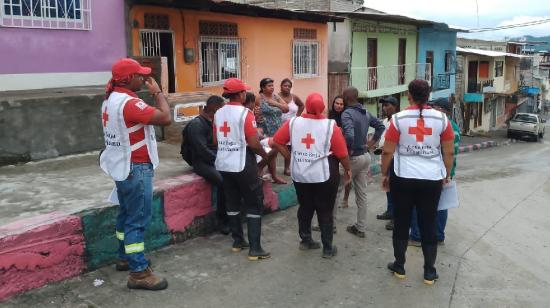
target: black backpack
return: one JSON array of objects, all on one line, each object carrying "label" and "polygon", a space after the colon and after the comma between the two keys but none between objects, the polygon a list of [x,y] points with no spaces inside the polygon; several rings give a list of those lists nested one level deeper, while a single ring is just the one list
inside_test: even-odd
[{"label": "black backpack", "polygon": [[186,139],[188,125],[187,125],[183,128],[182,133],[182,138],[181,149],[180,153],[184,161],[186,161],[191,167],[192,165],[192,151],[188,141]]}]

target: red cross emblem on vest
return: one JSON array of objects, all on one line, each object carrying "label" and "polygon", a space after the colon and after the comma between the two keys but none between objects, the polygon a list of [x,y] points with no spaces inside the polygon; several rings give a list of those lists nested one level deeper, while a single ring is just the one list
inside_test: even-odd
[{"label": "red cross emblem on vest", "polygon": [[106,107],[105,110],[102,114],[103,124],[104,127],[106,127],[106,123],[107,123],[109,116],[108,118],[107,109]]},{"label": "red cross emblem on vest", "polygon": [[301,142],[307,146],[305,147],[309,150],[311,146],[311,145],[315,143],[315,139],[311,137],[311,134],[309,133],[307,133],[306,137],[301,139]]},{"label": "red cross emblem on vest", "polygon": [[418,119],[417,122],[417,126],[415,127],[409,127],[408,133],[412,135],[416,135],[416,141],[419,142],[423,142],[424,140],[424,136],[431,135],[432,135],[432,128],[426,127],[425,128],[425,123],[423,119]]},{"label": "red cross emblem on vest", "polygon": [[230,127],[228,126],[227,121],[224,121],[224,125],[219,128],[220,132],[222,132],[224,135],[224,137],[227,137],[227,135],[230,131]]}]

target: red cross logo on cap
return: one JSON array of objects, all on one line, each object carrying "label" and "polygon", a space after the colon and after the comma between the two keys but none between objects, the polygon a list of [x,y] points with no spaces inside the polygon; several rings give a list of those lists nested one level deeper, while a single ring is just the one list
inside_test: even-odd
[{"label": "red cross logo on cap", "polygon": [[227,135],[230,131],[230,127],[228,126],[227,121],[224,121],[224,125],[223,126],[219,128],[220,132],[222,132],[224,135],[224,137],[227,137]]},{"label": "red cross logo on cap", "polygon": [[107,109],[106,107],[105,110],[102,115],[103,122],[103,126],[106,127],[106,123],[107,123],[109,116],[108,118]]},{"label": "red cross logo on cap", "polygon": [[432,135],[432,128],[429,128],[424,126],[425,124],[423,119],[418,119],[417,122],[417,127],[409,127],[408,133],[412,135],[416,135],[416,141],[419,142],[423,142],[424,140],[424,136],[428,135]]},{"label": "red cross logo on cap", "polygon": [[309,150],[311,145],[315,143],[315,139],[311,137],[311,135],[312,134],[308,133],[305,138],[302,138],[301,141],[304,145],[305,144],[307,149]]}]

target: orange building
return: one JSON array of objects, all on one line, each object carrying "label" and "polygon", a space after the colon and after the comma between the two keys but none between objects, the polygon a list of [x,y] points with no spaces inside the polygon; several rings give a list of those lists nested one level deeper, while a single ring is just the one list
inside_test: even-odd
[{"label": "orange building", "polygon": [[286,77],[294,81],[293,92],[304,99],[309,92],[317,91],[327,98],[327,22],[339,20],[320,14],[270,9],[224,1],[207,1],[203,0],[169,1],[135,0],[130,7],[129,14],[131,29],[131,48],[133,56],[157,57],[161,56],[167,58],[169,92],[185,92],[204,91],[221,94],[223,81],[231,77],[238,77],[251,85],[257,93],[261,78],[269,77],[275,80],[277,92],[280,81]]}]

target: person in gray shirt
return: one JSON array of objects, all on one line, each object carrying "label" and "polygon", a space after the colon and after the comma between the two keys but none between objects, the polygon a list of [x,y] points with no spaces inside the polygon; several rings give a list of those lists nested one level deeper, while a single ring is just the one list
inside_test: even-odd
[{"label": "person in gray shirt", "polygon": [[[367,201],[366,197],[368,172],[371,160],[368,148],[373,147],[380,138],[385,129],[384,123],[368,112],[358,101],[358,90],[352,87],[345,89],[343,95],[346,108],[342,115],[342,128],[348,149],[352,173],[352,181],[355,192],[357,208],[357,222],[347,227],[348,232],[361,238],[365,238],[366,210]],[[371,140],[367,140],[369,127],[373,127],[375,131],[374,135]]]}]

